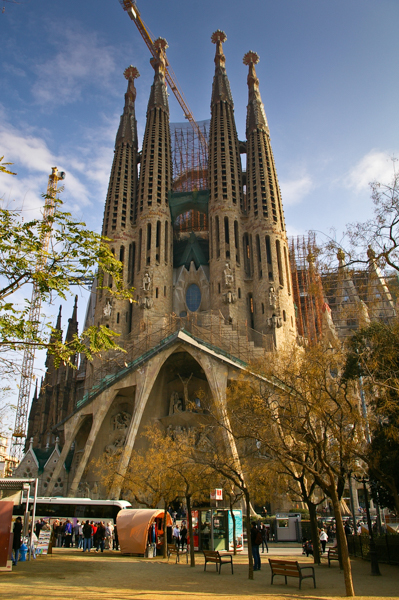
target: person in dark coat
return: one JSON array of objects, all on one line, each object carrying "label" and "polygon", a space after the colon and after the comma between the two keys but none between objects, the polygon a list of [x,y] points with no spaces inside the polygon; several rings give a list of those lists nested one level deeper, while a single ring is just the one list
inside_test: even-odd
[{"label": "person in dark coat", "polygon": [[183,550],[184,546],[187,546],[187,533],[188,533],[186,525],[184,523],[181,528],[180,533],[180,541],[181,547]]},{"label": "person in dark coat", "polygon": [[90,524],[88,520],[87,520],[85,524],[83,526],[83,552],[87,551],[90,552],[91,547],[91,543],[92,529]]},{"label": "person in dark coat", "polygon": [[18,561],[20,546],[21,548],[22,525],[22,521],[21,517],[17,517],[13,527],[13,553],[14,551],[13,565],[16,566]]},{"label": "person in dark coat", "polygon": [[96,536],[97,541],[96,544],[96,551],[98,552],[101,547],[101,552],[104,552],[105,542],[106,530],[105,526],[103,522],[101,522],[98,527],[97,529]]},{"label": "person in dark coat", "polygon": [[254,564],[253,570],[256,571],[261,569],[261,563],[259,551],[259,547],[262,542],[262,536],[261,532],[257,527],[257,523],[253,521],[251,529],[251,543],[252,553]]}]

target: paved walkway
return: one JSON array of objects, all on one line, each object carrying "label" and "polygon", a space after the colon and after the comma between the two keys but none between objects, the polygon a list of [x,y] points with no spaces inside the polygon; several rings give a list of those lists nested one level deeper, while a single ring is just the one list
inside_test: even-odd
[{"label": "paved walkway", "polygon": [[[205,573],[203,569],[203,558],[196,554],[196,567],[192,568],[184,562],[176,565],[172,559],[168,562],[160,558],[147,559],[122,556],[119,552],[87,553],[72,549],[55,549],[53,555],[41,557],[31,562],[20,563],[12,573],[0,573],[0,596],[2,600],[13,600],[17,598],[37,600],[171,600],[175,599],[194,600],[210,600],[219,597],[225,600],[256,600],[260,598],[277,599],[306,598],[310,600],[341,597],[345,595],[343,575],[336,562],[330,569],[326,563],[315,568],[317,589],[313,589],[312,581],[306,580],[302,585],[303,589],[299,592],[297,580],[291,579],[286,587],[283,578],[276,578],[274,586],[270,586],[270,571],[265,554],[261,557],[263,561],[261,571],[254,573],[254,581],[248,581],[247,555],[234,557],[234,576],[230,572],[228,564],[223,566],[220,576],[211,564]],[[352,562],[355,591],[361,599],[397,599],[399,592],[399,567],[381,565],[382,577],[371,577],[370,564],[359,559]],[[298,548],[280,549],[280,556],[289,557],[312,565],[311,560],[297,554]]]}]

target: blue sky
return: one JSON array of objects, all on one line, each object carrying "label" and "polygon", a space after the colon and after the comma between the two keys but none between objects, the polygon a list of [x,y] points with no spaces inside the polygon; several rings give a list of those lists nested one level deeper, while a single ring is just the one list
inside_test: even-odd
[{"label": "blue sky", "polygon": [[[397,0],[257,0],[240,1],[137,0],[141,16],[155,37],[164,36],[169,44],[167,55],[197,121],[208,118],[213,72],[214,45],[209,41],[213,31],[219,28],[226,32],[226,66],[232,89],[239,138],[244,139],[247,96],[246,69],[241,60],[249,49],[261,55],[257,73],[271,132],[272,145],[283,196],[288,234],[300,234],[312,229],[340,237],[346,223],[370,217],[372,206],[368,182],[377,179],[388,183],[392,174],[391,156],[399,156],[398,84],[398,32],[399,4]],[[23,206],[29,215],[37,213],[52,165],[67,172],[63,197],[66,207],[93,229],[100,230],[115,136],[127,86],[122,72],[131,63],[142,73],[136,84],[140,141],[144,131],[144,118],[153,75],[149,53],[134,24],[116,0],[20,0],[19,4],[3,0],[4,12],[0,14],[0,154],[13,162],[18,178],[0,178],[0,197],[13,206]],[[181,109],[171,95],[171,121],[183,121]],[[64,320],[69,316],[69,308],[65,308]],[[82,321],[83,301],[79,303]]]}]

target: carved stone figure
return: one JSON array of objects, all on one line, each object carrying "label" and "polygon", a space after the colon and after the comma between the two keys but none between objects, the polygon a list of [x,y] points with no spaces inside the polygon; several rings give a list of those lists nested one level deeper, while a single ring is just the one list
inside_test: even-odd
[{"label": "carved stone figure", "polygon": [[110,302],[108,300],[105,306],[104,305],[103,312],[104,316],[109,317],[111,316],[112,310],[112,306]]},{"label": "carved stone figure", "polygon": [[227,288],[231,288],[233,285],[234,281],[234,277],[233,272],[230,266],[230,263],[226,263],[224,271],[225,285]]},{"label": "carved stone figure", "polygon": [[113,429],[116,430],[122,430],[127,429],[130,423],[131,419],[131,415],[127,412],[121,411],[121,412],[114,416],[112,422],[113,420]]},{"label": "carved stone figure", "polygon": [[127,436],[123,435],[112,442],[105,447],[105,452],[110,456],[112,456],[116,454],[120,448],[124,445],[126,437]]},{"label": "carved stone figure", "polygon": [[169,415],[172,415],[178,412],[181,412],[183,408],[182,406],[182,402],[177,391],[173,391],[170,398],[169,409]]},{"label": "carved stone figure", "polygon": [[277,317],[274,313],[272,317],[268,318],[267,322],[269,327],[275,329],[273,328],[278,328],[282,327],[283,322],[281,317]]},{"label": "carved stone figure", "polygon": [[141,298],[139,302],[140,302],[140,308],[144,309],[148,309],[152,308],[153,304],[153,300],[152,298],[144,297],[145,298]]},{"label": "carved stone figure", "polygon": [[277,296],[273,285],[271,285],[269,289],[269,306],[273,308],[276,308],[277,298]]},{"label": "carved stone figure", "polygon": [[224,294],[224,302],[227,304],[231,304],[236,302],[237,300],[237,295],[233,292],[229,290],[228,292]]},{"label": "carved stone figure", "polygon": [[179,375],[179,377],[183,385],[184,395],[184,409],[187,410],[190,404],[188,392],[188,385],[193,375],[193,373],[191,373],[190,377],[185,380]]},{"label": "carved stone figure", "polygon": [[151,277],[148,271],[145,271],[145,273],[143,277],[143,283],[142,287],[143,291],[148,292],[150,291],[151,283]]}]

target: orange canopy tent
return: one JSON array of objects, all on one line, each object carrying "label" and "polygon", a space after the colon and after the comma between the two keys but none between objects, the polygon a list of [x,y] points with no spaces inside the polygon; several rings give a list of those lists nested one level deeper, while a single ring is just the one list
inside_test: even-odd
[{"label": "orange canopy tent", "polygon": [[[146,550],[148,537],[148,531],[155,519],[164,519],[164,510],[160,509],[124,509],[118,513],[116,522],[120,547],[122,554],[144,554]],[[166,527],[172,527],[173,523],[171,516],[167,513]]]}]

